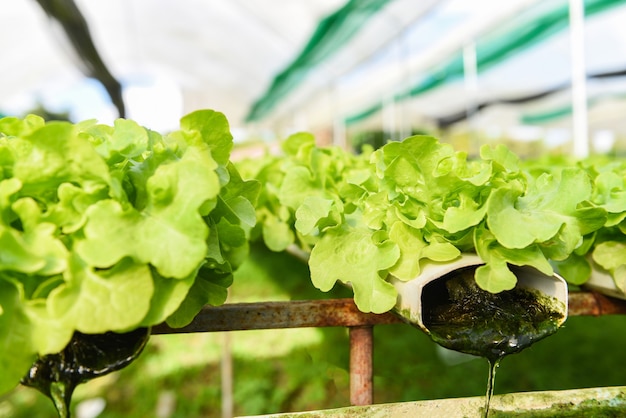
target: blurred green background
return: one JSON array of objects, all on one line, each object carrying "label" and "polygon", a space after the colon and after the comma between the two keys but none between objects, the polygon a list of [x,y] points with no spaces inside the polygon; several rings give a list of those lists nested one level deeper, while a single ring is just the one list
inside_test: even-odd
[{"label": "blurred green background", "polygon": [[[139,359],[125,369],[82,385],[75,392],[73,406],[74,417],[98,416],[102,418],[141,417],[172,418],[221,417],[221,386],[220,363],[224,344],[231,346],[233,363],[233,399],[235,416],[335,408],[349,405],[349,382],[348,367],[349,353],[348,330],[343,328],[304,328],[300,329],[250,331],[153,336]],[[620,361],[626,345],[626,316],[605,316],[601,317],[570,317],[557,334],[516,355],[504,358],[497,373],[494,393],[567,389],[602,386],[626,385],[626,375]],[[483,396],[486,390],[487,364],[482,358],[458,362],[446,355],[422,332],[408,325],[377,325],[374,332],[374,403],[400,402],[451,397]],[[307,265],[287,254],[270,252],[261,245],[252,247],[251,256],[237,272],[228,302],[247,302],[352,297],[347,289],[339,287],[328,293],[321,293],[310,283]],[[31,388],[19,387],[0,399],[0,417],[23,418],[55,418],[56,414],[49,400]],[[105,407],[99,415],[85,413],[84,408],[100,409]]]}]

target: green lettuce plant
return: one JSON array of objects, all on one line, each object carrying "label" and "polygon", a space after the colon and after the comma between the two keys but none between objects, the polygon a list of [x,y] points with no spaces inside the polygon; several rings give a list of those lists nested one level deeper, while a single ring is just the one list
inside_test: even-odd
[{"label": "green lettuce plant", "polygon": [[0,393],[8,391],[18,383],[38,356],[61,352],[74,333],[99,334],[111,331],[120,333],[164,322],[176,328],[187,324],[205,304],[219,305],[225,301],[233,272],[247,255],[249,238],[256,221],[255,202],[261,185],[252,179],[244,182],[229,158],[233,143],[226,118],[218,112],[202,110],[184,116],[180,122],[180,129],[165,135],[147,129],[130,120],[119,119],[111,126],[86,121],[74,124],[66,122],[46,122],[33,114],[24,118],[7,117],[0,120],[0,371]]},{"label": "green lettuce plant", "polygon": [[[514,288],[517,280],[509,265],[531,266],[546,274],[558,271],[573,284],[583,284],[590,275],[589,253],[626,279],[626,240],[622,239],[617,245],[605,237],[610,228],[619,228],[626,216],[622,164],[611,175],[590,161],[569,161],[564,158],[545,160],[521,160],[505,146],[482,146],[479,157],[473,158],[430,136],[415,136],[355,155],[336,147],[318,147],[310,134],[295,134],[283,143],[283,153],[254,163],[246,162],[247,172],[266,183],[257,208],[258,223],[256,237],[262,237],[271,249],[282,250],[293,244],[310,254],[309,263],[312,283],[324,292],[340,281],[352,287],[356,304],[361,311],[381,313],[390,310],[396,304],[397,292],[388,279],[392,275],[402,281],[417,277],[424,262],[450,262],[465,252],[477,253],[486,263],[476,270],[475,280],[482,289],[495,293]],[[602,171],[594,174],[592,167]]]}]

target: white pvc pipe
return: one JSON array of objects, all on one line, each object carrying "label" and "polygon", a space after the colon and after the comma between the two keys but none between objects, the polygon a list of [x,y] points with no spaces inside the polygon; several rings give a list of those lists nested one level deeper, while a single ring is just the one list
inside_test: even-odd
[{"label": "white pvc pipe", "polygon": [[[476,253],[465,253],[455,260],[445,263],[425,262],[419,275],[409,280],[400,280],[390,274],[390,282],[395,288],[399,294],[394,310],[407,322],[420,328],[426,332],[430,332],[424,322],[424,303],[433,304],[432,300],[422,300],[425,286],[435,281],[446,280],[450,274],[456,274],[469,267],[477,267],[485,263]],[[566,281],[559,275],[555,273],[547,275],[529,266],[515,267],[511,270],[518,280],[517,286],[536,290],[548,296],[555,298],[562,303],[563,317],[560,321],[559,326],[566,320],[568,313],[568,289]]]},{"label": "white pvc pipe", "polygon": [[234,413],[233,382],[233,361],[231,343],[231,334],[225,331],[222,335],[222,355],[220,367],[221,369],[221,388],[222,392],[221,401],[221,414],[222,418],[232,418]]},{"label": "white pvc pipe", "polygon": [[343,149],[348,149],[348,145],[346,128],[344,119],[340,117],[335,117],[333,124],[333,144]]},{"label": "white pvc pipe", "polygon": [[339,106],[341,102],[339,84],[334,84],[329,87],[332,90],[330,95],[332,98],[330,106],[331,110],[331,120],[333,121],[332,140],[333,145],[337,146],[343,149],[348,149],[349,145],[348,143],[346,127],[343,115]]},{"label": "white pvc pipe", "polygon": [[476,45],[474,39],[465,45],[463,49],[464,81],[466,96],[466,107],[467,117],[466,119],[469,132],[472,143],[470,144],[472,152],[476,151],[479,146],[477,138],[476,112],[478,88],[478,75],[477,62]]},{"label": "white pvc pipe", "polygon": [[382,113],[383,121],[383,131],[385,136],[384,141],[398,139],[395,138],[397,130],[396,121],[396,102],[392,96],[389,96],[384,99],[383,104]]},{"label": "white pvc pipe", "polygon": [[469,94],[468,107],[473,107],[474,97],[478,89],[477,61],[476,50],[476,45],[474,41],[470,41],[464,46],[463,51],[464,77],[464,81],[466,90]]},{"label": "white pvc pipe", "polygon": [[[221,418],[233,418],[234,414],[234,399],[233,395],[234,389],[233,385],[234,377],[233,367],[232,336],[230,332],[222,332],[222,347],[220,368],[221,384]],[[230,299],[230,288],[227,297],[228,302]]]},{"label": "white pvc pipe", "polygon": [[573,142],[573,153],[575,157],[583,158],[589,155],[589,142],[588,121],[585,56],[584,19],[585,19],[584,4],[584,0],[569,0],[571,60],[572,92]]}]

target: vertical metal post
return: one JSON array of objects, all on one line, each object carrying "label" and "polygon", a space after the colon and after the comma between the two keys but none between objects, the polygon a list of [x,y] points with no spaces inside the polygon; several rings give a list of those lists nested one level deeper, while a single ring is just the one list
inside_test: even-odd
[{"label": "vertical metal post", "polygon": [[584,23],[585,15],[584,4],[584,0],[569,0],[571,56],[572,86],[573,133],[573,153],[575,157],[583,158],[589,155],[588,119],[586,81]]},{"label": "vertical metal post", "polygon": [[231,345],[231,334],[228,332],[223,332],[223,339],[221,365],[221,407],[222,409],[221,418],[232,418],[234,409],[233,392],[233,363]]},{"label": "vertical metal post", "polygon": [[350,350],[350,401],[352,405],[371,405],[373,402],[373,384],[372,380],[373,370],[373,326],[356,326],[349,328]]},{"label": "vertical metal post", "polygon": [[333,128],[333,144],[345,150],[349,149],[347,137],[346,126],[343,117],[335,117],[333,123],[334,123]]},{"label": "vertical metal post", "polygon": [[463,48],[464,81],[466,96],[466,116],[467,128],[469,132],[469,142],[468,146],[470,154],[478,154],[480,146],[479,139],[477,121],[477,113],[478,81],[478,75],[477,60],[476,45],[474,40],[470,40]]},{"label": "vertical metal post", "polygon": [[382,116],[383,120],[382,122],[383,126],[384,140],[397,140],[396,133],[397,133],[396,116],[396,106],[395,97],[392,95],[387,95],[383,100]]},{"label": "vertical metal post", "polygon": [[343,149],[349,149],[348,139],[344,113],[341,107],[341,85],[337,82],[328,87],[331,91],[330,98],[331,96],[331,103],[330,105],[331,113],[330,117],[333,123],[332,140],[333,145],[335,145]]},{"label": "vertical metal post", "polygon": [[[230,332],[222,332],[222,352],[220,368],[221,374],[221,418],[232,418],[234,413],[233,386],[233,368],[232,345],[232,336]],[[227,297],[227,302],[230,298],[230,288]]]}]

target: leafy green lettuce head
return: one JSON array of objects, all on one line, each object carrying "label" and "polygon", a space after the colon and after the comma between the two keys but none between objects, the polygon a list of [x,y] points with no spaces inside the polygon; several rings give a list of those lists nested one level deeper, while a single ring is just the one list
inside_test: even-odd
[{"label": "leafy green lettuce head", "polygon": [[36,356],[61,351],[76,330],[85,333],[122,332],[167,321],[173,326],[182,326],[189,322],[204,304],[223,304],[235,269],[247,252],[247,240],[255,221],[254,205],[259,188],[257,181],[243,181],[229,160],[232,142],[227,119],[221,114],[207,109],[183,116],[180,129],[165,136],[144,128],[132,121],[119,119],[111,127],[87,120],[76,124],[65,122],[47,122],[36,116],[0,118],[0,370],[0,394],[13,387],[26,372]]},{"label": "leafy green lettuce head", "polygon": [[[309,264],[312,282],[324,292],[340,281],[353,288],[356,305],[363,311],[384,312],[395,306],[397,293],[387,279],[391,275],[400,280],[411,280],[419,275],[424,263],[453,261],[464,252],[477,253],[486,264],[477,269],[475,278],[480,287],[494,293],[513,288],[518,280],[508,266],[513,265],[531,265],[546,274],[552,274],[555,265],[571,283],[580,284],[588,278],[589,269],[583,256],[591,248],[597,232],[604,228],[608,220],[617,226],[624,218],[623,173],[596,167],[591,168],[561,159],[544,163],[523,161],[504,145],[483,146],[476,159],[431,136],[417,135],[398,142],[390,142],[375,151],[356,156],[337,147],[317,147],[311,135],[300,134],[286,139],[283,158],[275,158],[261,171],[266,179],[273,179],[271,203],[259,208],[260,218],[270,226],[264,236],[267,243],[282,249],[294,242],[310,253]],[[599,257],[606,247],[600,246],[596,251]]]}]

